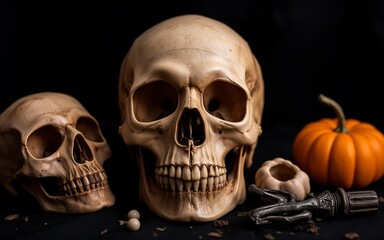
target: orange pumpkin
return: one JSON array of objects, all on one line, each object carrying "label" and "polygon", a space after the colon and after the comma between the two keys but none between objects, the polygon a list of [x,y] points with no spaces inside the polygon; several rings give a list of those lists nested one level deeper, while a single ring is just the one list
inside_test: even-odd
[{"label": "orange pumpkin", "polygon": [[384,173],[384,135],[371,124],[362,122],[355,119],[350,119],[346,120],[342,109],[339,104],[324,95],[320,95],[319,100],[323,103],[328,105],[335,110],[337,117],[336,119],[325,118],[308,124],[301,129],[294,140],[293,149],[293,159],[298,166],[309,175],[312,181],[325,186],[341,187],[346,189],[355,188],[362,188],[380,179]]}]

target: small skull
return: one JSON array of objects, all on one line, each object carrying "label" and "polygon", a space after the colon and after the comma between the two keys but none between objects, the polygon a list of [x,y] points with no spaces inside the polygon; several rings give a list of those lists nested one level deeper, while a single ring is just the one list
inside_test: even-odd
[{"label": "small skull", "polygon": [[225,24],[203,16],[195,15],[183,15],[166,20],[149,29],[136,39],[122,64],[119,83],[119,100],[122,123],[118,131],[138,162],[140,171],[140,197],[153,212],[166,219],[176,221],[210,221],[226,214],[246,199],[246,190],[243,168],[252,165],[253,153],[262,130],[260,126],[264,102],[264,83],[259,65],[245,40]]},{"label": "small skull", "polygon": [[76,99],[65,94],[59,93],[44,92],[30,95],[19,99],[6,109],[0,116],[0,181],[8,191],[14,195],[18,195],[20,188],[23,188],[35,197],[44,211],[64,213],[82,213],[93,212],[105,207],[113,206],[115,200],[107,181],[107,176],[102,166],[105,160],[111,156],[111,150],[102,134],[98,123]]}]

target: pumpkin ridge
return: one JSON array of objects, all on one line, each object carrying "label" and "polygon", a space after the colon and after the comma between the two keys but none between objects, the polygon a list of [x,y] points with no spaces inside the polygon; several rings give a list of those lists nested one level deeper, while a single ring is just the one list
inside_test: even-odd
[{"label": "pumpkin ridge", "polygon": [[364,123],[360,122],[360,123],[354,125],[350,128],[351,132],[352,130],[355,131],[362,131],[373,130],[378,131],[374,126],[368,123]]},{"label": "pumpkin ridge", "polygon": [[354,147],[356,151],[355,161],[356,165],[353,186],[359,188],[364,187],[368,185],[373,181],[375,174],[375,168],[374,169],[375,163],[372,157],[372,150],[367,142],[365,137],[363,135],[356,133],[350,133],[351,137],[354,143]]},{"label": "pumpkin ridge", "polygon": [[357,133],[365,138],[368,143],[369,141],[368,147],[369,147],[371,151],[371,155],[374,159],[373,161],[375,172],[374,176],[372,181],[374,182],[378,180],[383,176],[384,172],[384,160],[383,162],[380,156],[384,156],[384,140],[382,136],[376,131],[368,131],[370,132],[364,131],[366,132],[362,131],[358,133]]},{"label": "pumpkin ridge", "polygon": [[[337,135],[337,133],[331,131],[321,135],[314,140],[311,145],[309,150],[306,155],[306,159],[308,159],[308,171],[315,181],[321,184],[325,185],[329,185],[328,169],[329,167],[329,157],[334,140]],[[309,160],[310,155],[313,157]]]},{"label": "pumpkin ridge", "polygon": [[345,188],[350,188],[354,183],[355,174],[356,170],[355,151],[353,139],[349,133],[336,133],[335,139],[332,143],[331,148],[332,146],[331,152],[329,158],[329,163],[327,172],[329,181],[331,186],[337,186]]},{"label": "pumpkin ridge", "polygon": [[350,119],[346,120],[346,128],[350,131],[352,131],[352,129],[356,129],[355,128],[360,126],[361,124],[361,122],[355,119]]},{"label": "pumpkin ridge", "polygon": [[325,134],[332,132],[328,129],[312,129],[308,128],[310,129],[302,129],[305,130],[301,132],[296,139],[294,143],[293,152],[294,158],[297,164],[306,172],[308,171],[308,161],[311,161],[308,157],[312,143],[318,138]]}]

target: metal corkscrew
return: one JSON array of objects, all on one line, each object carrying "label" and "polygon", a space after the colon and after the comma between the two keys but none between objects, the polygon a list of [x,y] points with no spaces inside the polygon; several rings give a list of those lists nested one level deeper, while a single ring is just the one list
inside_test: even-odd
[{"label": "metal corkscrew", "polygon": [[262,189],[258,188],[255,184],[251,184],[248,189],[252,193],[257,194],[267,205],[255,209],[250,211],[249,214],[250,219],[256,223],[257,225],[266,224],[278,221],[287,222],[294,222],[305,219],[310,219],[314,215],[321,217],[327,217],[340,216],[342,217],[355,216],[367,214],[373,214],[378,211],[379,203],[378,197],[375,191],[353,191],[347,192],[343,189],[339,188],[333,193],[327,190],[316,196],[309,194],[307,198],[301,201],[296,201],[296,195],[283,191],[278,190]]}]

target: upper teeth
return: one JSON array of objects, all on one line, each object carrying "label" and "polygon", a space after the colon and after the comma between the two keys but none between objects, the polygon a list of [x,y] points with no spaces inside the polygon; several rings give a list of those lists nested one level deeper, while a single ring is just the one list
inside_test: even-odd
[{"label": "upper teeth", "polygon": [[83,176],[67,182],[63,182],[61,185],[64,195],[76,195],[76,194],[84,192],[89,191],[108,185],[107,178],[107,177],[104,171],[100,172],[97,172],[92,174],[86,175]]},{"label": "upper teeth", "polygon": [[184,191],[188,192],[192,191],[197,192],[215,191],[220,189],[224,187],[227,183],[226,168],[222,166],[212,165],[206,166],[208,165],[195,165],[191,166],[185,165],[184,166],[164,165],[165,166],[156,167],[155,174],[157,186],[164,190],[169,190],[173,192],[180,192]]}]

